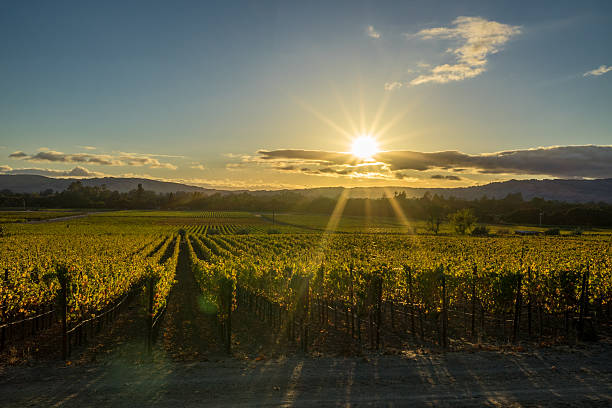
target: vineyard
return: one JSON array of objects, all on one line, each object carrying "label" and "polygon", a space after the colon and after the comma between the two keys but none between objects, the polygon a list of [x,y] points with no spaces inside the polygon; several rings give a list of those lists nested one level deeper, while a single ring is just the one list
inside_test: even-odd
[{"label": "vineyard", "polygon": [[[353,350],[410,348],[418,344],[446,349],[459,348],[466,344],[569,343],[592,339],[609,332],[612,297],[612,235],[522,237],[515,236],[475,237],[347,232],[337,234],[283,226],[273,229],[268,218],[246,213],[208,212],[132,212],[126,211],[43,225],[6,224],[0,243],[0,334],[1,348],[59,325],[61,337],[56,341],[65,357],[92,338],[130,304],[140,303],[146,323],[148,350],[159,330],[176,277],[179,257],[184,256],[204,304],[202,310],[213,318],[216,336],[229,353],[235,345],[236,325],[254,321],[302,351],[325,348],[325,342],[338,341]],[[248,340],[257,344],[257,336]]]},{"label": "vineyard", "polygon": [[293,340],[298,339],[305,349],[308,345],[308,327],[314,325],[317,329],[331,325],[373,348],[409,336],[446,347],[463,339],[514,342],[522,340],[576,341],[576,337],[593,338],[596,330],[609,322],[612,288],[610,240],[597,238],[565,239],[533,239],[385,236],[350,234],[334,235],[295,234],[279,236],[204,236],[190,235],[188,241],[194,272],[204,292],[212,295],[222,321],[227,319],[230,304],[254,308],[273,328],[285,327]]}]

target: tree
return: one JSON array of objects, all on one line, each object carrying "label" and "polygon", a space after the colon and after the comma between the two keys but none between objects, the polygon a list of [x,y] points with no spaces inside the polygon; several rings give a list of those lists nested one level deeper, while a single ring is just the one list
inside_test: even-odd
[{"label": "tree", "polygon": [[464,208],[450,215],[450,223],[454,225],[455,231],[459,234],[464,234],[476,223],[477,219],[475,215],[473,210],[469,208]]},{"label": "tree", "polygon": [[440,206],[435,204],[431,204],[428,209],[427,216],[427,228],[435,234],[438,234],[441,223],[444,217],[444,209]]}]

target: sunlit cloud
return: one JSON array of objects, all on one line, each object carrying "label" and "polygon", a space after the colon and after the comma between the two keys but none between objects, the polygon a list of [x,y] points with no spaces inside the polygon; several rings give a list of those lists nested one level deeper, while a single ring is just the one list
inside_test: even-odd
[{"label": "sunlit cloud", "polygon": [[8,166],[0,166],[0,173],[12,175],[37,175],[49,177],[68,177],[81,178],[102,177],[107,174],[91,171],[81,166],[77,166],[70,170],[60,170],[44,168],[18,168],[14,169]]},{"label": "sunlit cloud", "polygon": [[377,31],[376,31],[372,25],[369,25],[366,30],[366,33],[368,37],[375,39],[379,39],[381,38],[381,34]]},{"label": "sunlit cloud", "polygon": [[19,159],[27,157],[29,155],[22,151],[16,151],[12,153],[7,157],[15,159]]},{"label": "sunlit cloud", "polygon": [[37,153],[31,155],[21,151],[12,152],[8,157],[14,159],[24,160],[32,162],[46,162],[69,163],[87,163],[95,165],[110,166],[145,166],[151,168],[160,168],[174,170],[179,168],[171,163],[161,162],[157,159],[148,155],[133,153],[122,153],[118,155],[83,153],[73,153],[69,154],[44,148],[40,148]]},{"label": "sunlit cloud", "polygon": [[421,30],[415,34],[407,35],[411,38],[416,37],[424,40],[439,39],[448,39],[458,41],[457,45],[446,50],[453,55],[455,59],[455,63],[448,63],[432,67],[422,66],[428,68],[429,72],[422,74],[410,81],[411,86],[427,83],[445,83],[453,81],[459,81],[475,77],[485,72],[489,56],[498,53],[503,45],[513,37],[521,32],[521,27],[504,24],[479,17],[469,17],[461,16],[454,19],[452,27],[440,27]]},{"label": "sunlit cloud", "polygon": [[611,66],[602,65],[597,68],[584,73],[583,75],[584,77],[591,76],[600,76],[609,72],[612,71],[612,66]]}]

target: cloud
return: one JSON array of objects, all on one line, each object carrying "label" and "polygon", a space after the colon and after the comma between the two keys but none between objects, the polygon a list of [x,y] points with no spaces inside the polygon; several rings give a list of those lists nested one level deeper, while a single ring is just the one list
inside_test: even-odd
[{"label": "cloud", "polygon": [[93,146],[77,146],[77,147],[87,150],[91,151],[92,150],[96,150],[97,148]]},{"label": "cloud", "polygon": [[409,170],[420,172],[439,169],[450,171],[491,174],[537,175],[567,178],[604,178],[612,176],[612,146],[582,145],[584,146],[555,146],[477,154],[468,154],[457,151],[423,152],[409,151],[387,151],[376,154],[373,158],[377,163],[361,162],[348,153],[290,149],[267,151],[260,151],[261,163],[274,161],[298,167],[305,165],[316,165],[320,173],[322,168],[337,166],[352,166],[375,165],[380,166],[380,171],[392,173]]},{"label": "cloud", "polygon": [[489,20],[479,17],[469,17],[461,16],[454,19],[452,27],[440,27],[421,30],[415,36],[424,40],[437,39],[448,39],[460,41],[455,47],[446,50],[455,56],[455,62],[451,64],[444,64],[432,67],[428,72],[417,77],[410,81],[410,85],[417,85],[431,82],[436,83],[444,83],[472,78],[486,71],[486,66],[489,55],[495,54],[514,36],[521,32],[521,26],[513,26]]},{"label": "cloud", "polygon": [[381,34],[375,30],[373,26],[371,25],[369,25],[366,30],[366,35],[374,39],[379,39],[381,38]]},{"label": "cloud", "polygon": [[102,173],[94,172],[80,166],[77,166],[70,170],[60,170],[36,168],[29,168],[13,169],[7,166],[0,166],[0,170],[3,174],[20,175],[38,175],[50,177],[76,177],[81,178],[100,177],[105,175]]},{"label": "cloud", "polygon": [[260,159],[264,161],[283,159],[284,160],[289,160],[296,159],[303,163],[341,164],[356,164],[362,162],[350,153],[332,152],[316,150],[281,149],[269,151],[263,150],[257,151],[260,156],[249,160],[257,162]]},{"label": "cloud", "polygon": [[80,163],[86,163],[105,166],[146,166],[150,168],[162,168],[174,170],[178,167],[170,163],[161,162],[157,159],[146,155],[134,153],[123,153],[119,156],[106,154],[80,153],[67,154],[62,152],[52,150],[45,148],[41,148],[37,154],[30,155],[22,151],[17,151],[9,155],[9,158],[18,159],[34,162]]},{"label": "cloud", "polygon": [[452,175],[441,175],[438,174],[430,176],[431,179],[444,180],[448,180],[457,181],[462,180],[460,177]]},{"label": "cloud", "polygon": [[21,151],[16,151],[8,155],[9,158],[13,158],[18,159],[28,157],[28,156],[25,152]]},{"label": "cloud", "polygon": [[587,72],[583,74],[584,77],[591,76],[600,76],[608,72],[612,71],[612,66],[601,65],[601,66],[597,68]]},{"label": "cloud", "polygon": [[192,169],[203,170],[207,169],[206,168],[203,164],[195,162],[192,162],[190,166],[188,166]]},{"label": "cloud", "polygon": [[155,158],[143,155],[131,154],[124,154],[120,156],[119,155],[119,159],[129,166],[146,166],[150,168],[164,168],[174,170],[178,167],[170,163],[163,163],[156,159]]},{"label": "cloud", "polygon": [[0,165],[0,172],[7,172],[12,170],[13,169],[9,166],[5,165]]},{"label": "cloud", "polygon": [[385,83],[384,88],[387,91],[392,91],[400,88],[404,85],[402,83],[397,81],[392,81],[394,82],[389,82]]}]

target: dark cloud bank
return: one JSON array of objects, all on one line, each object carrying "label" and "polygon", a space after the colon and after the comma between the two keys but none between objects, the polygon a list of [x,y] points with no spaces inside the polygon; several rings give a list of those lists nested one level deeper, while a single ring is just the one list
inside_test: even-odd
[{"label": "dark cloud bank", "polygon": [[[405,151],[387,151],[376,154],[373,159],[385,165],[393,172],[405,170],[423,171],[440,169],[457,172],[471,171],[484,174],[510,174],[543,175],[562,178],[605,178],[612,177],[612,146],[582,145],[584,146],[556,146],[531,149],[505,151],[472,155],[456,151],[427,152]],[[283,150],[262,150],[258,152],[264,161],[286,161],[304,164],[315,164],[327,166],[347,166],[359,164],[359,160],[349,153],[308,150],[285,149]],[[449,176],[431,177],[450,179]]]}]

